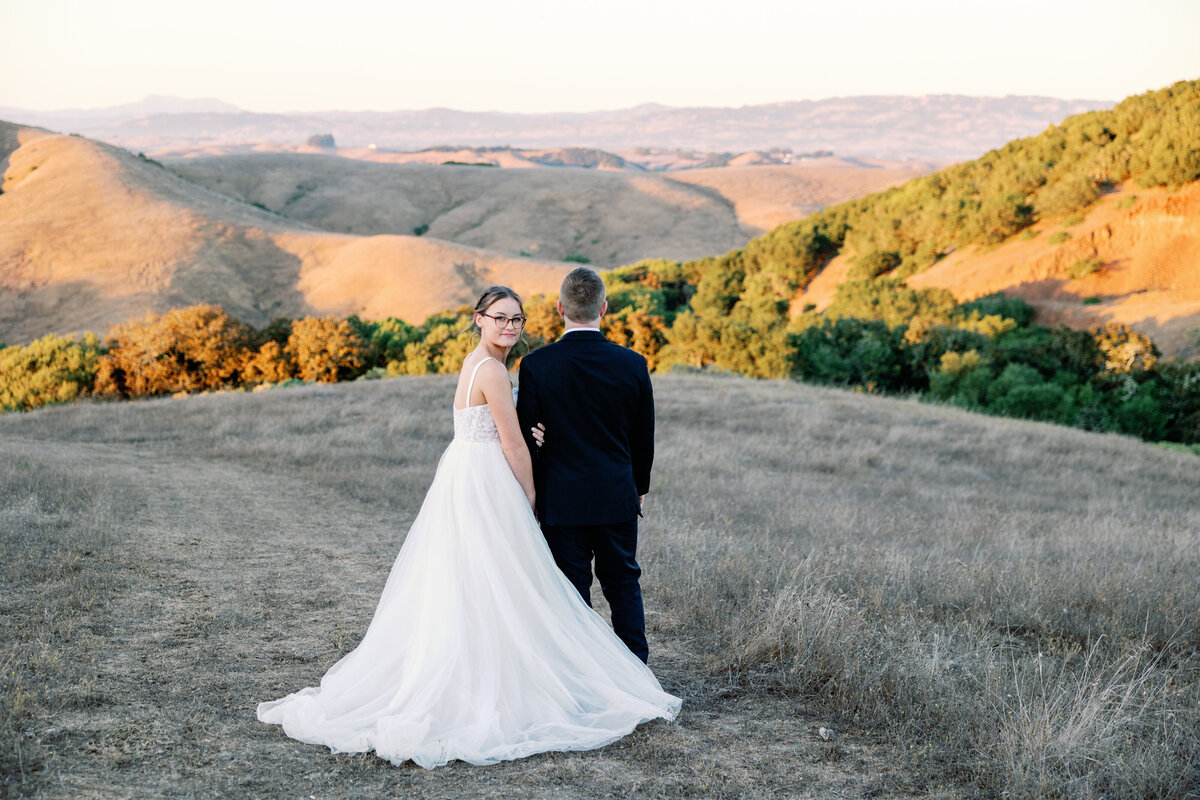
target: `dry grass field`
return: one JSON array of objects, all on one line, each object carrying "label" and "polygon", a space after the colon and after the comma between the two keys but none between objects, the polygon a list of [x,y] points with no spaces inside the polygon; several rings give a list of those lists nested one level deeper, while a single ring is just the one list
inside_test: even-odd
[{"label": "dry grass field", "polygon": [[[431,772],[295,743],[254,718],[254,703],[312,683],[362,636],[389,568],[451,432],[449,377],[413,378],[114,404],[86,403],[0,417],[0,764],[4,796],[49,798],[248,797],[611,798],[1200,797],[1200,533],[1200,459],[1127,439],[801,385],[711,376],[657,376],[658,460],[641,541],[653,668],[686,705],[676,724],[653,723],[599,752],[542,755],[489,768],[455,764]],[[816,735],[822,725],[837,732],[830,743]]]}]

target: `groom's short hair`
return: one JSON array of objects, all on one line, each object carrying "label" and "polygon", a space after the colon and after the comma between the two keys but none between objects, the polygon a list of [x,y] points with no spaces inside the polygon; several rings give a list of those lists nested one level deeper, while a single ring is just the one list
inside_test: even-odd
[{"label": "groom's short hair", "polygon": [[562,282],[560,290],[560,298],[565,316],[574,322],[589,322],[599,318],[606,296],[604,281],[594,270],[584,267],[579,267],[567,274]]}]

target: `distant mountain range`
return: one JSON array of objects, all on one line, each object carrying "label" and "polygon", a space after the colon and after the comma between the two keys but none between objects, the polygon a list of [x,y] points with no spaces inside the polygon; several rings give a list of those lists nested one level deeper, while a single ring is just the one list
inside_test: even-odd
[{"label": "distant mountain range", "polygon": [[101,109],[42,112],[0,107],[0,119],[81,134],[144,153],[183,146],[239,142],[302,143],[315,134],[333,134],[338,146],[412,150],[442,145],[509,145],[528,148],[580,147],[616,150],[641,147],[722,152],[740,152],[778,148],[799,152],[832,151],[840,156],[951,162],[974,158],[1015,138],[1033,135],[1073,114],[1112,107],[1112,101],[1058,99],[1033,96],[975,97],[957,95],[863,96],[726,108],[680,108],[651,104],[627,109],[578,113],[544,113],[468,112],[442,108],[408,111],[253,113],[217,100],[153,96],[137,103]]}]

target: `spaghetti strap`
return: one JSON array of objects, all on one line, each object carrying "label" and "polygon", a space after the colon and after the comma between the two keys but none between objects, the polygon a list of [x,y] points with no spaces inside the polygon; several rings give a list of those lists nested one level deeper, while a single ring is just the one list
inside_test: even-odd
[{"label": "spaghetti strap", "polygon": [[492,357],[486,357],[479,361],[472,372],[471,378],[469,382],[465,408],[470,408],[471,406],[470,400],[475,378],[480,367],[488,360],[498,360]]}]

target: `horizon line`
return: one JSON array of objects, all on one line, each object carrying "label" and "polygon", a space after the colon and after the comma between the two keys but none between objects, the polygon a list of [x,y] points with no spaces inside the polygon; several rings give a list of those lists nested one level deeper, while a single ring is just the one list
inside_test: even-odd
[{"label": "horizon line", "polygon": [[[531,116],[569,114],[582,115],[619,112],[651,107],[680,110],[697,109],[712,109],[733,110],[804,103],[816,103],[838,100],[869,98],[923,98],[954,97],[987,100],[999,100],[1011,98],[1024,98],[1072,103],[1102,103],[1115,104],[1126,98],[1071,98],[1034,94],[967,94],[955,92],[937,92],[918,94],[847,94],[736,105],[673,105],[656,101],[648,101],[631,105],[578,111],[565,110],[553,111],[518,111],[498,109],[472,109],[447,106],[430,106],[418,108],[364,109],[330,108],[305,110],[261,111],[242,107],[217,97],[186,97],[177,95],[149,94],[139,100],[99,106],[42,109],[0,104],[1,109],[42,114],[91,113],[143,104],[156,99],[215,102],[232,107],[238,113],[270,115],[324,114],[333,113],[377,113],[381,114],[444,111],[472,114],[499,114]],[[236,113],[232,111],[164,112],[155,113],[169,114],[203,113],[207,114]]]}]

